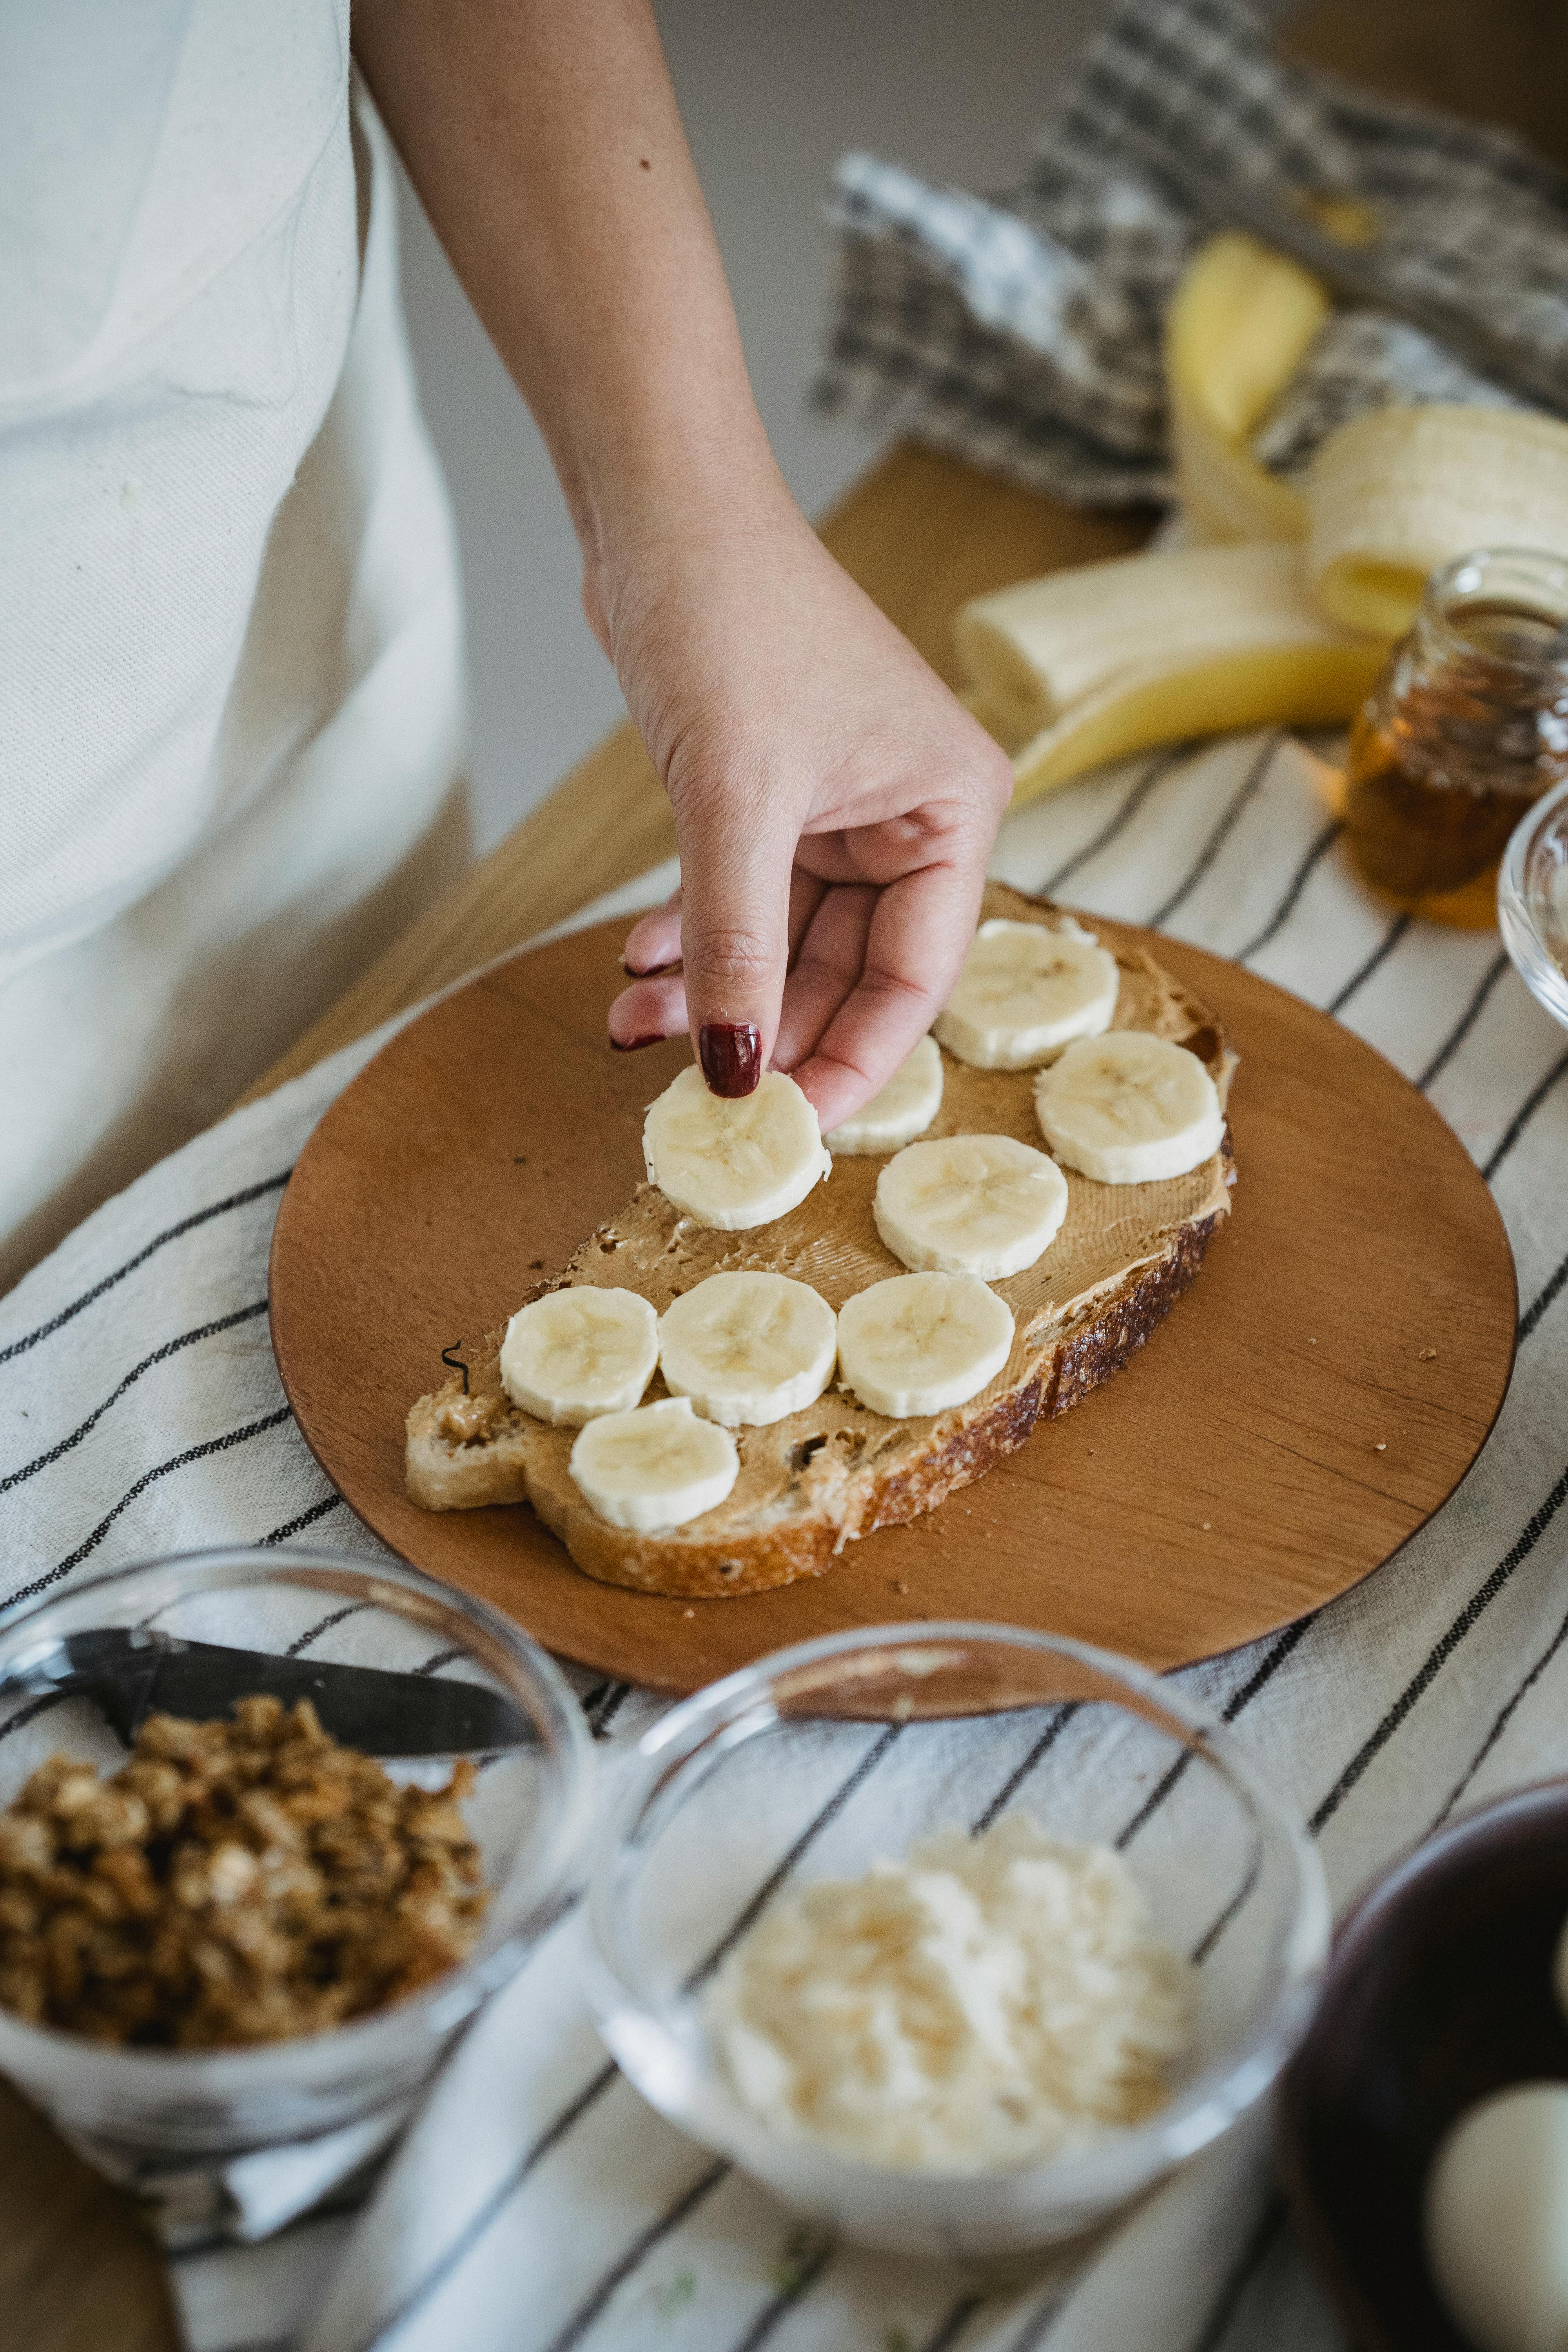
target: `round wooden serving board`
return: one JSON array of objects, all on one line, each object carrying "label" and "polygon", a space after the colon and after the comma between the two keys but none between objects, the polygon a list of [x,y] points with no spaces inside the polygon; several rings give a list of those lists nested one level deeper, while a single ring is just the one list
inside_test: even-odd
[{"label": "round wooden serving board", "polygon": [[616,1677],[686,1691],[784,1644],[859,1624],[958,1616],[1019,1623],[1077,1636],[1165,1668],[1237,1646],[1320,1606],[1380,1565],[1445,1501],[1481,1448],[1506,1391],[1514,1349],[1516,1295],[1510,1245],[1489,1191],[1451,1131],[1415,1089],[1357,1037],[1281,990],[1201,950],[1095,919],[1097,929],[1142,941],[1220,1015],[1242,1060],[1229,1106],[1240,1181],[1197,1282],[1127,1368],[985,1477],[921,1519],[851,1544],[826,1576],[760,1595],[683,1604],[597,1583],[584,1576],[526,1506],[432,1516],[410,1504],[403,1482],[406,1408],[447,1378],[442,1349],[478,1341],[628,1198],[640,1178],[644,1109],[689,1056],[684,1039],[621,1057],[605,1041],[624,925],[603,925],[487,971],[398,1034],[326,1113],[300,1157],[278,1215],[271,1269],[271,1330],[285,1388],[307,1442],[349,1504],[399,1555],[507,1611],[552,1650]]}]

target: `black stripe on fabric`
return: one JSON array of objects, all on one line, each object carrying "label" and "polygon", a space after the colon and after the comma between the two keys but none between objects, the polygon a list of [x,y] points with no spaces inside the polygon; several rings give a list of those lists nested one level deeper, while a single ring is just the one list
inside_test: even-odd
[{"label": "black stripe on fabric", "polygon": [[1567,1467],[1510,1548],[1429,1653],[1426,1659],[1342,1771],[1308,1822],[1309,1832],[1316,1837],[1402,1724],[1453,1653],[1468,1636],[1481,1615],[1534,1548],[1568,1495]]},{"label": "black stripe on fabric", "polygon": [[466,1647],[460,1645],[454,1647],[447,1647],[436,1652],[413,1671],[417,1676],[426,1676],[434,1675],[446,1665],[469,1654]]},{"label": "black stripe on fabric", "polygon": [[1500,953],[1488,969],[1478,985],[1458,1024],[1415,1082],[1418,1089],[1424,1091],[1434,1082],[1468,1034],[1484,1008],[1496,984],[1509,966],[1507,953]]},{"label": "black stripe on fabric", "polygon": [[580,1697],[579,1704],[584,1714],[591,1720],[595,1709],[613,1685],[606,1678],[595,1685]]},{"label": "black stripe on fabric", "polygon": [[258,1539],[258,1547],[267,1548],[279,1545],[342,1506],[342,1497],[334,1493],[304,1510]]},{"label": "black stripe on fabric", "polygon": [[299,1656],[324,1633],[347,1619],[367,1608],[371,1604],[362,1601],[343,1604],[324,1616],[288,1645],[283,1654],[290,1658]]},{"label": "black stripe on fabric", "polygon": [[1331,1015],[1337,1014],[1341,1010],[1395,950],[1411,927],[1412,917],[1402,912],[1393,922],[1377,947],[1324,1009]]},{"label": "black stripe on fabric", "polygon": [[920,2348],[920,2352],[948,2352],[966,2330],[970,2321],[980,2309],[984,2299],[982,2294],[970,2291],[953,2305],[933,2333]]},{"label": "black stripe on fabric", "polygon": [[1099,835],[1037,885],[1037,895],[1048,895],[1100,852],[1122,831],[1165,774],[1185,756],[1186,746],[1181,746],[1159,754],[1141,774],[1119,810]]},{"label": "black stripe on fabric", "polygon": [[38,1328],[0,1349],[0,1365],[24,1353],[59,1328],[129,1276],[168,1244],[216,1218],[285,1187],[292,1171],[290,1168],[192,1214],[153,1238],[133,1256]]},{"label": "black stripe on fabric", "polygon": [[904,1727],[897,1722],[882,1732],[840,1786],[806,1827],[693,1975],[688,1979],[684,1989],[689,1992],[707,1980],[772,1898],[812,1845],[858,1792],[898,1739]]},{"label": "black stripe on fabric", "polygon": [[1484,1180],[1489,1181],[1514,1149],[1533,1115],[1568,1068],[1568,1052],[1563,1053],[1528,1096],[1481,1171]]},{"label": "black stripe on fabric", "polygon": [[1044,2302],[1035,2307],[1026,2319],[1023,2328],[1007,2348],[1007,2352],[1037,2352],[1063,2309],[1068,2289],[1058,2284],[1049,2290]]},{"label": "black stripe on fabric", "polygon": [[1531,1335],[1543,1317],[1568,1284],[1568,1256],[1565,1256],[1531,1304],[1520,1318],[1516,1339],[1521,1344]]},{"label": "black stripe on fabric", "polygon": [[1218,2352],[1236,2318],[1245,2293],[1268,2257],[1283,2229],[1286,2214],[1285,2200],[1277,2193],[1271,2196],[1244,2249],[1222,2284],[1218,2296],[1189,2352]]},{"label": "black stripe on fabric", "polygon": [[607,1737],[610,1725],[630,1694],[633,1686],[628,1683],[622,1682],[614,1685],[591,1727],[595,1739],[602,1739]]},{"label": "black stripe on fabric", "polygon": [[275,1412],[190,1448],[147,1471],[132,1486],[78,1549],[48,1572],[10,1596],[7,1605],[12,1607],[55,1585],[93,1552],[125,1509],[153,1484],[195,1462],[225,1452],[287,1422],[291,1417],[287,1404]]},{"label": "black stripe on fabric", "polygon": [[837,2249],[830,2239],[813,2251],[794,2271],[788,2284],[780,2289],[751,2324],[742,2336],[731,2347],[731,2352],[760,2352],[782,2322],[814,2284]]},{"label": "black stripe on fabric", "polygon": [[1247,806],[1262,788],[1284,738],[1276,731],[1268,735],[1238,789],[1232,796],[1184,879],[1172,895],[1147,919],[1147,928],[1160,929],[1208,873]]},{"label": "black stripe on fabric", "polygon": [[972,1825],[971,1834],[978,1837],[991,1827],[1007,1803],[1049,1750],[1078,1710],[1080,1702],[1071,1702],[1062,1706],[1050,1724]]},{"label": "black stripe on fabric", "polygon": [[22,1706],[0,1726],[0,1742],[66,1700],[72,1694],[63,1691],[50,1691]]},{"label": "black stripe on fabric", "polygon": [[1341,822],[1336,819],[1331,821],[1316,837],[1296,871],[1272,917],[1252,941],[1234,958],[1235,962],[1245,964],[1278,934],[1294,910],[1313,872],[1334,844],[1342,829]]},{"label": "black stripe on fabric", "polygon": [[[1228,1726],[1236,1721],[1293,1652],[1314,1619],[1309,1614],[1288,1626],[1247,1681],[1233,1694],[1221,1712],[1221,1720]],[[1123,1851],[1168,1798],[1194,1760],[1195,1749],[1184,1748],[1114,1841],[1116,1852]]]},{"label": "black stripe on fabric", "polygon": [[1255,1854],[1237,1890],[1219,1913],[1188,1956],[1194,1968],[1204,1965],[1226,1930],[1238,1914],[1258,1885],[1261,1865],[1260,1855]]},{"label": "black stripe on fabric", "polygon": [[1442,1826],[1475,1778],[1485,1760],[1501,1738],[1512,1717],[1568,1639],[1568,1615],[1564,1616],[1554,1636],[1500,1711],[1487,1735],[1429,1827],[1428,1835]]},{"label": "black stripe on fabric", "polygon": [[136,1364],[92,1412],[66,1437],[17,1470],[0,1479],[0,1496],[11,1491],[74,1449],[141,1377],[153,1368],[187,1348],[267,1313],[268,1300],[264,1298],[170,1339]]},{"label": "black stripe on fabric", "polygon": [[[500,2182],[452,2243],[408,2290],[397,2306],[376,2322],[372,2333],[353,2346],[353,2352],[371,2352],[437,2289],[471,2251],[541,2160],[563,2140],[584,2115],[617,2079],[620,2069],[612,2062],[599,2072]],[[881,1734],[795,1842],[785,1857],[689,1983],[689,1990],[710,1973],[819,1834],[836,1819],[899,1737],[903,1726],[893,1725]]]},{"label": "black stripe on fabric", "polygon": [[561,2330],[551,2340],[544,2352],[571,2352],[591,2327],[623,2281],[633,2273],[652,2248],[692,2214],[728,2174],[731,2167],[721,2160],[709,2168],[665,2213],[646,2228],[605,2274]]}]

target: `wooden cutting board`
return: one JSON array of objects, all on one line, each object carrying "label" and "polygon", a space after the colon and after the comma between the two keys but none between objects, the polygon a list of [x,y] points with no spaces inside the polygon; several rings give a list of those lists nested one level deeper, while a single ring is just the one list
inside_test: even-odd
[{"label": "wooden cutting board", "polygon": [[403,1558],[505,1610],[553,1651],[619,1678],[686,1691],[785,1643],[861,1624],[962,1615],[1073,1634],[1165,1668],[1237,1646],[1318,1607],[1380,1565],[1443,1503],[1474,1460],[1500,1408],[1511,1368],[1517,1309],[1511,1252],[1489,1191],[1449,1129],[1417,1091],[1357,1037],[1286,992],[1205,952],[1095,919],[1097,929],[1142,941],[1221,1016],[1242,1059],[1230,1106],[1240,1180],[1197,1283],[1123,1372],[928,1518],[864,1538],[826,1577],[760,1595],[683,1604],[593,1582],[525,1507],[431,1516],[404,1494],[402,1426],[411,1401],[446,1378],[442,1349],[475,1343],[628,1197],[640,1177],[643,1110],[689,1056],[684,1040],[620,1057],[605,1042],[624,924],[602,926],[487,971],[396,1036],[325,1114],[282,1198],[271,1257],[271,1330],[285,1388],[308,1444],[353,1508]]}]

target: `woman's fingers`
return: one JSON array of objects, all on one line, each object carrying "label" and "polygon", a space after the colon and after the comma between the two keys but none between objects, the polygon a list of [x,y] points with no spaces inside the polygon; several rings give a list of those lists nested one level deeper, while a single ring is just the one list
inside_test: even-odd
[{"label": "woman's fingers", "polygon": [[618,993],[609,1009],[608,1024],[611,1044],[618,1050],[628,1051],[685,1033],[688,1025],[684,978],[678,972],[638,980]]},{"label": "woman's fingers", "polygon": [[642,916],[628,935],[622,956],[623,968],[635,978],[647,977],[679,964],[680,954],[680,892],[679,887],[663,905]]},{"label": "woman's fingers", "polygon": [[943,1005],[974,933],[984,874],[963,864],[935,863],[893,882],[876,895],[860,977],[793,1075],[816,1106],[824,1132],[829,1131],[891,1076]]},{"label": "woman's fingers", "polygon": [[805,1060],[861,977],[877,896],[873,887],[826,888],[792,958],[773,1056],[774,1066],[790,1072]]}]

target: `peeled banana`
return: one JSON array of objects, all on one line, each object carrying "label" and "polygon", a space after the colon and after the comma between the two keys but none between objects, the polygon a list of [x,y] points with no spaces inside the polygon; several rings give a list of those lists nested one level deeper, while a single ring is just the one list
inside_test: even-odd
[{"label": "peeled banana", "polygon": [[1046,1154],[1007,1135],[966,1135],[914,1142],[889,1160],[879,1174],[873,1202],[873,1218],[888,1249],[910,1269],[967,1275],[988,1282],[1019,1273],[1036,1263],[1055,1238],[1066,1216],[1069,1192],[1060,1171]]},{"label": "peeled banana", "polygon": [[683,1524],[719,1506],[730,1494],[740,1470],[737,1445],[728,1431],[693,1412],[690,1400],[682,1396],[595,1418],[584,1426],[568,1459],[571,1476],[591,1507],[609,1524],[640,1533],[654,1533]]},{"label": "peeled banana", "polygon": [[644,1152],[648,1179],[681,1211],[701,1225],[725,1231],[749,1230],[774,1221],[798,1204],[832,1167],[814,1108],[792,1077],[767,1072],[751,1096],[727,1100],[710,1092],[698,1067],[689,1065],[650,1106],[644,1123]]},{"label": "peeled banana", "polygon": [[552,1425],[581,1426],[598,1415],[629,1410],[637,1404],[658,1361],[658,1321],[651,1303],[631,1290],[583,1285],[552,1292],[520,1310],[510,1320],[499,1356],[501,1381],[512,1403]]},{"label": "peeled banana", "polygon": [[1042,1133],[1058,1160],[1092,1179],[1110,1185],[1154,1182],[1183,1175],[1212,1156],[1223,1140],[1225,1119],[1213,1080],[1198,1056],[1171,1041],[1140,1031],[1121,1031],[1071,1045],[1037,1082],[1036,1108]]},{"label": "peeled banana", "polygon": [[839,1313],[839,1357],[843,1385],[871,1410],[896,1418],[935,1413],[969,1402],[1005,1367],[1012,1349],[1015,1318],[1006,1304],[983,1282],[967,1276],[924,1272],[891,1277],[850,1297]]},{"label": "peeled banana", "polygon": [[1383,662],[1386,646],[1328,620],[1308,594],[1300,546],[1279,542],[1153,551],[1047,575],[978,598],[962,610],[955,625],[960,655],[983,694],[1005,712],[1015,730],[1035,730],[1015,757],[1017,803],[1115,758],[1152,746],[1258,724],[1328,725],[1353,716]]},{"label": "peeled banana", "polygon": [[1097,1034],[1110,1026],[1116,1004],[1121,978],[1115,960],[1085,928],[1068,917],[1057,928],[998,919],[983,921],[933,1033],[939,1043],[969,1066],[984,1069],[1026,1069],[1051,1060],[1072,1037]]},{"label": "peeled banana", "polygon": [[832,1377],[837,1348],[835,1313],[819,1294],[805,1283],[766,1270],[714,1273],[672,1302],[658,1323],[658,1360],[667,1385],[674,1393],[689,1397],[699,1413],[727,1427],[769,1425],[816,1401]]},{"label": "peeled banana", "polygon": [[922,1036],[908,1056],[875,1097],[824,1139],[833,1156],[874,1156],[896,1150],[923,1132],[940,1110],[943,1091],[942,1055],[932,1036]]}]

